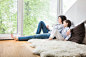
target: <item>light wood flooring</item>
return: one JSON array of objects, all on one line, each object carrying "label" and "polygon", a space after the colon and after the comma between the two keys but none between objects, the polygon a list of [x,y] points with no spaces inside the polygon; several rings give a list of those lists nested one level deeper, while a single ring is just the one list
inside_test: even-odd
[{"label": "light wood flooring", "polygon": [[29,46],[31,43],[29,43],[26,41],[22,41],[8,40],[0,40],[0,57],[41,57],[32,53],[32,51],[35,49]]}]

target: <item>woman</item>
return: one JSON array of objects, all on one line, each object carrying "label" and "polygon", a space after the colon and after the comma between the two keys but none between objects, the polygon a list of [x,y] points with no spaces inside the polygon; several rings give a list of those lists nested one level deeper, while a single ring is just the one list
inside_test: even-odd
[{"label": "woman", "polygon": [[[12,36],[14,35],[12,33],[11,36],[14,40],[22,41],[26,41],[30,39],[35,39],[33,38],[37,39],[35,38],[40,39],[48,39],[50,35],[51,34],[47,32],[49,32],[49,29],[48,29],[43,21],[41,21],[38,26],[38,28],[36,34],[36,35],[29,36],[21,37]],[[62,25],[64,20],[66,20],[66,17],[64,15],[60,15],[59,17],[58,15],[58,20],[59,24],[56,24],[54,27],[54,29],[56,29],[60,32],[62,30],[63,26],[64,25]],[[42,28],[43,32],[43,34],[40,34]]]}]

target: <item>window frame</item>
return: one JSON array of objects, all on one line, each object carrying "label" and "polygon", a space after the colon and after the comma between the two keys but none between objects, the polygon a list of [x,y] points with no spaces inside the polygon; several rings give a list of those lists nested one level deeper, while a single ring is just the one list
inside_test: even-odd
[{"label": "window frame", "polygon": [[[18,13],[17,11],[17,33],[13,35],[19,36],[23,36],[23,0],[17,0],[17,4],[18,2],[17,7],[18,5],[17,9]],[[10,34],[0,34],[0,39],[12,39],[10,36]]]}]

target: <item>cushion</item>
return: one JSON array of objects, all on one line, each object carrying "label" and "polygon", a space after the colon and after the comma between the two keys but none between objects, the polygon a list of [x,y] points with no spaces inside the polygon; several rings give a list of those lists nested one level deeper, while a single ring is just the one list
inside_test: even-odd
[{"label": "cushion", "polygon": [[86,34],[85,32],[85,37],[82,43],[85,44],[86,44]]},{"label": "cushion", "polygon": [[80,24],[71,30],[71,37],[67,40],[71,41],[81,44],[85,36],[85,29],[84,22]]}]

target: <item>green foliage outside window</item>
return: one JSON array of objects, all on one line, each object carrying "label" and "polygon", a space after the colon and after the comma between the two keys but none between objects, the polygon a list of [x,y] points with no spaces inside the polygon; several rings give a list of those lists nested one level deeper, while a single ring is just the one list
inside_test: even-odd
[{"label": "green foliage outside window", "polygon": [[[51,6],[50,6],[50,2],[52,3],[50,0],[24,0],[24,26],[23,26],[23,33],[24,35],[34,35],[36,33],[37,25],[38,25],[39,21],[44,21],[46,23],[50,25],[52,25],[52,23],[55,23],[56,20],[56,16],[54,16],[52,15],[52,12],[55,12],[56,13],[56,11],[55,11],[57,9],[53,10],[53,8],[51,8]],[[52,4],[51,4],[52,5]],[[57,7],[56,7],[57,8]]]},{"label": "green foliage outside window", "polygon": [[11,33],[17,33],[17,0],[0,0],[0,34]]}]

